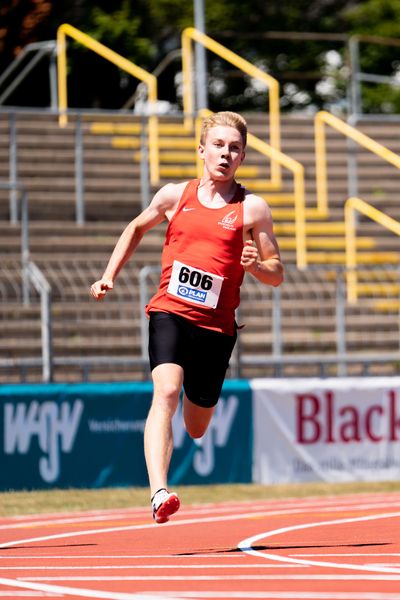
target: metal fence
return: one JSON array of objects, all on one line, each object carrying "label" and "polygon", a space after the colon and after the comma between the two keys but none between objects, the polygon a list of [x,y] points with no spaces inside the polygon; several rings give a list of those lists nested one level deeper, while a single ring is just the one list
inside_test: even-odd
[{"label": "metal fence", "polygon": [[[70,261],[50,260],[31,268],[31,279],[37,287],[31,290],[29,307],[24,304],[22,290],[22,271],[18,263],[3,263],[0,268],[0,316],[4,341],[0,361],[0,380],[4,382],[44,380],[66,381],[147,379],[149,375],[147,353],[147,320],[143,307],[158,285],[159,267],[137,268],[132,260],[121,272],[115,288],[103,302],[95,302],[89,295],[90,283],[99,277],[104,265],[94,261],[70,259]],[[303,376],[395,374],[399,372],[400,360],[398,307],[392,304],[381,309],[382,298],[369,297],[351,306],[346,301],[345,271],[341,268],[319,267],[302,271],[287,265],[285,282],[278,289],[263,285],[250,276],[246,276],[242,289],[242,300],[237,315],[238,325],[243,325],[227,377]]]}]

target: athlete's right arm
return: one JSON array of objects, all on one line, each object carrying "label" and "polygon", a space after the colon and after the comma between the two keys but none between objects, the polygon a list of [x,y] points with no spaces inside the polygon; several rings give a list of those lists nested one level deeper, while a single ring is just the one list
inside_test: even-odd
[{"label": "athlete's right arm", "polygon": [[143,211],[126,226],[117,242],[109,260],[106,268],[101,278],[92,284],[90,291],[91,295],[97,300],[103,299],[107,292],[113,288],[115,279],[122,268],[132,255],[146,232],[171,216],[176,208],[181,194],[181,184],[167,184],[156,193],[151,202]]}]

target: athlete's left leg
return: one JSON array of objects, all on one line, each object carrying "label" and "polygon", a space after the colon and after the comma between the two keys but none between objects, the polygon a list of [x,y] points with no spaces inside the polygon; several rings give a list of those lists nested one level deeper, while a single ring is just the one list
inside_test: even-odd
[{"label": "athlete's left leg", "polygon": [[184,393],[183,404],[183,414],[185,427],[189,435],[193,438],[201,438],[205,433],[215,410],[215,406],[209,407],[205,407],[199,406],[190,401]]}]

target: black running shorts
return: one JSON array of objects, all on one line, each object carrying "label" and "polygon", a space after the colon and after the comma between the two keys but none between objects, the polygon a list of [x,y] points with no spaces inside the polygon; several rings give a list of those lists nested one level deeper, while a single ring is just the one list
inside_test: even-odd
[{"label": "black running shorts", "polygon": [[149,354],[151,371],[160,364],[173,363],[182,366],[184,373],[184,380],[183,385],[187,398],[196,405],[204,407],[212,407],[217,403],[235,343],[237,335],[230,336],[222,333],[200,327],[181,317],[170,313],[151,311],[150,315],[149,330]]}]

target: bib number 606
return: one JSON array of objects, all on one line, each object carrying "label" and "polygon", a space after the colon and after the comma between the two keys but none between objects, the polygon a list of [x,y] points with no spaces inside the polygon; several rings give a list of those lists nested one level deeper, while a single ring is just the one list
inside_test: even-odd
[{"label": "bib number 606", "polygon": [[189,283],[193,287],[200,288],[206,291],[211,289],[213,281],[212,277],[210,275],[204,274],[196,270],[192,270],[184,266],[180,269],[178,278],[180,282],[184,284]]}]

